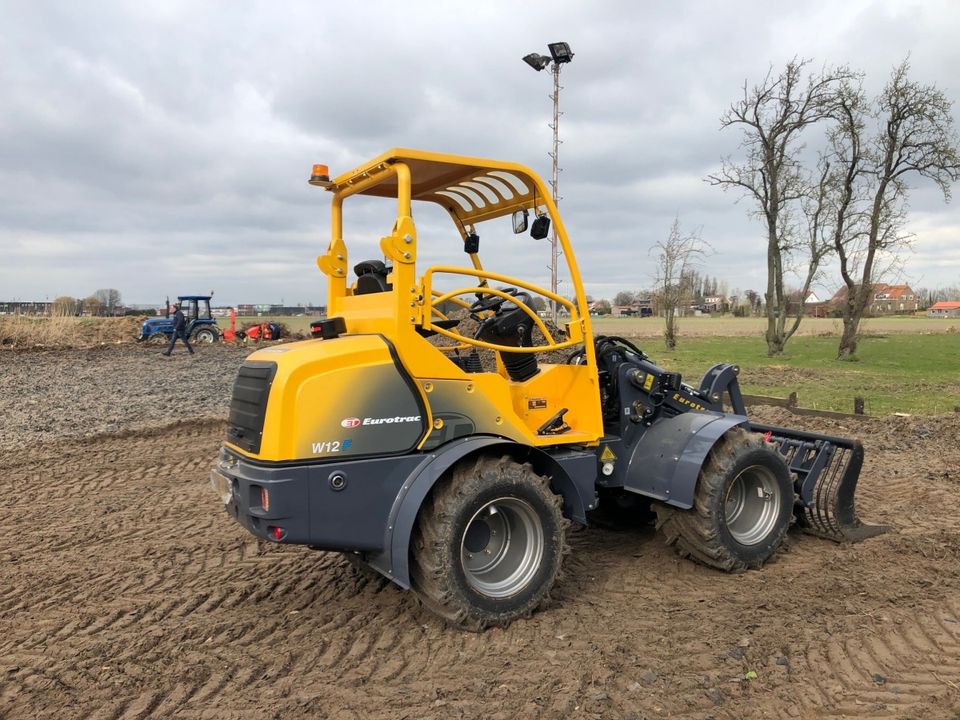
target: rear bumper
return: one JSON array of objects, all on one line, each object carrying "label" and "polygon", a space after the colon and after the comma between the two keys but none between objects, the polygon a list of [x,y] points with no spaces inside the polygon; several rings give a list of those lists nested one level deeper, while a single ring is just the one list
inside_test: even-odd
[{"label": "rear bumper", "polygon": [[211,484],[223,502],[226,513],[256,536],[274,542],[309,545],[328,550],[377,552],[383,550],[390,527],[391,513],[406,480],[424,458],[418,455],[314,464],[270,464],[254,463],[224,446],[210,476]]}]

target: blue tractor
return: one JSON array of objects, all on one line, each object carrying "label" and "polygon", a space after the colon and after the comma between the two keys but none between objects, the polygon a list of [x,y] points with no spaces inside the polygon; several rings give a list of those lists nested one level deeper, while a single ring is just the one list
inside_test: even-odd
[{"label": "blue tractor", "polygon": [[[220,339],[221,334],[215,320],[212,316],[210,308],[210,301],[212,296],[187,295],[178,297],[179,306],[184,315],[187,322],[186,333],[192,342],[203,343],[212,343]],[[161,344],[168,342],[173,332],[173,322],[168,303],[165,317],[149,318],[143,322],[138,341]]]}]

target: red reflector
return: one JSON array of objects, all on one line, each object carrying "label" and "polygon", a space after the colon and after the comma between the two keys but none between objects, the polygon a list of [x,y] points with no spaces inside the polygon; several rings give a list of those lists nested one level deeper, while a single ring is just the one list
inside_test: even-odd
[{"label": "red reflector", "polygon": [[282,527],[274,526],[268,526],[268,532],[274,540],[279,541],[283,539],[285,532]]}]

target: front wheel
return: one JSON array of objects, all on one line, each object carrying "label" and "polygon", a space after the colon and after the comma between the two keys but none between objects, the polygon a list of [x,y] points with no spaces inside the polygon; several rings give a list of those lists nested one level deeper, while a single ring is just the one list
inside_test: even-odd
[{"label": "front wheel", "polygon": [[674,546],[680,554],[712,567],[732,572],[758,568],[775,555],[782,544],[792,517],[794,493],[789,471],[781,455],[758,435],[734,427],[717,441],[701,469],[692,509],[684,510],[657,503],[657,526],[669,544]]},{"label": "front wheel", "polygon": [[565,547],[565,521],[560,510],[560,498],[549,490],[548,480],[536,474],[530,465],[517,463],[509,457],[476,459],[457,466],[451,476],[437,486],[420,511],[412,545],[412,583],[423,605],[453,625],[465,630],[480,631],[492,626],[506,627],[515,619],[528,616],[548,602],[551,590],[559,574]]}]

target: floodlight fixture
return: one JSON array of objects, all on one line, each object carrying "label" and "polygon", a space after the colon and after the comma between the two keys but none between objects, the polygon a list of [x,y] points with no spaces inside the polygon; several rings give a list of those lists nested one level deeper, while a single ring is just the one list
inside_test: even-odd
[{"label": "floodlight fixture", "polygon": [[570,49],[569,43],[564,42],[549,43],[548,46],[554,63],[558,64],[571,62],[573,58],[574,54]]},{"label": "floodlight fixture", "polygon": [[[544,69],[553,61],[551,72],[553,83],[553,93],[551,97],[553,105],[553,121],[550,125],[553,131],[553,149],[550,155],[552,159],[552,178],[550,184],[552,188],[552,198],[555,208],[559,202],[558,188],[559,172],[559,117],[560,72],[562,64],[571,62],[574,55],[566,41],[547,44],[551,57],[544,56],[537,53],[530,53],[522,58],[524,62],[538,72]],[[559,244],[555,222],[551,238],[551,290],[555,295],[558,290],[558,262]],[[534,222],[531,234],[536,240],[546,237],[549,226],[549,217],[539,216]],[[557,323],[557,304],[554,300],[552,304],[553,323]]]},{"label": "floodlight fixture", "polygon": [[551,61],[549,57],[543,56],[537,53],[530,53],[522,58],[524,62],[538,72],[544,69]]}]

